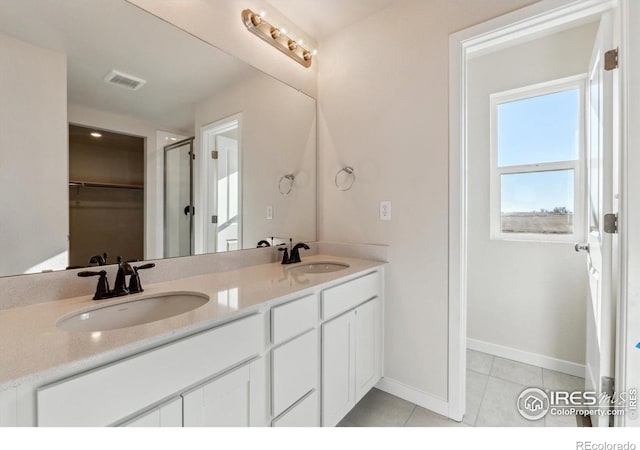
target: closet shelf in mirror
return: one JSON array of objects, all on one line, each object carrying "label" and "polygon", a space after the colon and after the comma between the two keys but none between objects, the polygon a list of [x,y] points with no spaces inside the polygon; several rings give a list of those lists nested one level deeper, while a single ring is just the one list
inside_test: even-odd
[{"label": "closet shelf in mirror", "polygon": [[79,181],[69,180],[69,187],[83,187],[106,188],[118,189],[141,190],[145,190],[143,185],[130,184],[110,183],[93,182],[85,181]]}]

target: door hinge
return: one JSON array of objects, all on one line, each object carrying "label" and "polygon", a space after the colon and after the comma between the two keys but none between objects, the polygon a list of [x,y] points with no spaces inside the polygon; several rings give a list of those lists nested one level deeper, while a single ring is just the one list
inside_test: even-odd
[{"label": "door hinge", "polygon": [[211,158],[215,160],[217,160],[219,155],[219,152],[216,150],[212,150],[211,153]]},{"label": "door hinge", "polygon": [[617,214],[610,213],[604,215],[604,232],[611,234],[617,233],[618,229],[617,225],[618,219]]},{"label": "door hinge", "polygon": [[195,160],[196,158],[195,153],[190,154],[192,155],[192,159]]},{"label": "door hinge", "polygon": [[211,223],[213,224],[217,224],[218,222],[218,216],[216,215],[212,215],[211,218]]},{"label": "door hinge", "polygon": [[605,376],[601,377],[601,392],[606,394],[610,396],[612,399],[615,391],[615,379],[611,377],[608,377]]},{"label": "door hinge", "polygon": [[619,53],[617,48],[605,52],[605,59],[604,66],[605,70],[610,71],[619,68]]}]

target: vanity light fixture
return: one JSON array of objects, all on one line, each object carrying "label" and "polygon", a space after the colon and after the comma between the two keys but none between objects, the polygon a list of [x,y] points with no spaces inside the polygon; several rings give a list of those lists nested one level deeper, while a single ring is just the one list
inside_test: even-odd
[{"label": "vanity light fixture", "polygon": [[286,28],[280,28],[276,27],[264,20],[265,15],[264,11],[258,14],[248,9],[244,9],[241,14],[242,20],[248,30],[266,42],[270,44],[302,65],[307,68],[311,66],[313,55],[317,54],[316,50],[310,51],[302,46],[303,40],[298,41],[288,36]]},{"label": "vanity light fixture", "polygon": [[102,136],[102,134],[97,132],[91,132],[90,135],[95,138],[101,138]]}]

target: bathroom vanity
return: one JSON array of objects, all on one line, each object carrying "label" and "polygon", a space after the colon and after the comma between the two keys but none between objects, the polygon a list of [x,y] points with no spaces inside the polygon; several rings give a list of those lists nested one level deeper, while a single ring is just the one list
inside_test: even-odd
[{"label": "bathroom vanity", "polygon": [[[309,273],[299,264],[286,267],[275,262],[145,286],[146,292],[122,298],[96,302],[85,296],[0,311],[0,426],[335,426],[382,377],[383,262],[315,254],[305,259]],[[89,331],[68,331],[57,326],[71,316],[90,317],[96,308],[121,304],[123,316],[129,303],[158,297],[169,293],[202,295],[210,300],[193,310],[167,318],[124,328]],[[319,264],[329,262],[341,265],[340,270],[322,273]]]}]

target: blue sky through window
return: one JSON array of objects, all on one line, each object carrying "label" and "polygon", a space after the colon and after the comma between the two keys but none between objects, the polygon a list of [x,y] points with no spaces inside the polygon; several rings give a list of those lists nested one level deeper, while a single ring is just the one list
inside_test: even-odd
[{"label": "blue sky through window", "polygon": [[[574,160],[578,160],[579,144],[579,93],[578,88],[564,91],[500,104],[497,107],[497,121],[498,167]],[[528,212],[565,206],[569,211],[574,211],[573,198],[573,171],[560,171],[507,175],[502,175],[502,212]]]},{"label": "blue sky through window", "polygon": [[574,175],[573,170],[550,171],[527,173],[505,174],[501,175],[501,212],[532,212],[544,209],[550,211],[557,207],[565,207],[570,212],[574,212]]}]

